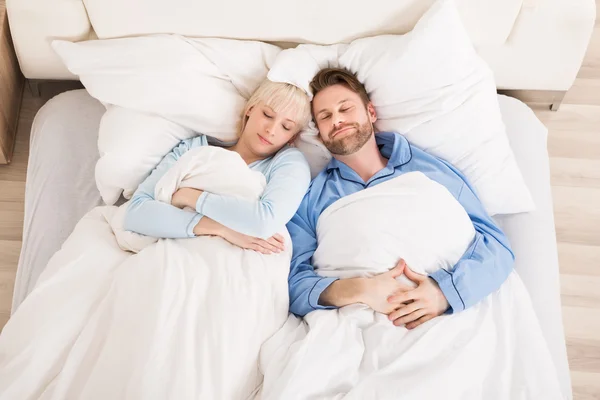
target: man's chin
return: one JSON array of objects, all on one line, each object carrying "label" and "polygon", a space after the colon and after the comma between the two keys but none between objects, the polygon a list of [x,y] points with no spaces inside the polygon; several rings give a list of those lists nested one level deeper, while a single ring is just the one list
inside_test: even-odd
[{"label": "man's chin", "polygon": [[325,144],[327,149],[328,149],[330,153],[334,155],[347,156],[356,153],[363,146],[360,146],[356,143],[352,143],[348,144],[341,141],[338,143]]}]

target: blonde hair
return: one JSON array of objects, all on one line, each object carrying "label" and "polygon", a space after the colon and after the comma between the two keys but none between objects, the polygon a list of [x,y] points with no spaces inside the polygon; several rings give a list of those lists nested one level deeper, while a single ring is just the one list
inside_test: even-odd
[{"label": "blonde hair", "polygon": [[237,135],[241,136],[249,119],[248,114],[251,108],[256,106],[261,102],[273,109],[277,113],[291,111],[292,118],[297,125],[298,132],[306,127],[311,119],[311,108],[309,99],[306,93],[298,87],[291,84],[279,82],[275,82],[265,79],[249,98],[243,111]]}]

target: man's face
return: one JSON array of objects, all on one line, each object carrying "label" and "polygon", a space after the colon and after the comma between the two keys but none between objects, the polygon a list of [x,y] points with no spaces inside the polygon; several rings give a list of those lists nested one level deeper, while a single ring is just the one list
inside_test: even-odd
[{"label": "man's face", "polygon": [[321,139],[329,151],[335,155],[350,155],[361,149],[373,134],[373,124],[376,120],[376,114],[371,103],[365,106],[359,95],[346,87],[338,84],[326,88],[317,93],[313,100],[312,105],[316,123],[319,130]]}]

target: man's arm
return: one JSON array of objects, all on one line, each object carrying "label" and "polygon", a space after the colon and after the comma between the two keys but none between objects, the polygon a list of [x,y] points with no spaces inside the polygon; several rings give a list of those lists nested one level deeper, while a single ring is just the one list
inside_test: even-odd
[{"label": "man's arm", "polygon": [[469,185],[465,182],[457,198],[468,214],[476,231],[474,241],[451,271],[447,271],[442,269],[430,275],[438,284],[450,304],[447,313],[451,313],[461,311],[479,302],[493,292],[497,290],[508,277],[514,266],[514,255],[504,234],[488,215],[481,202]]},{"label": "man's arm", "polygon": [[396,308],[387,301],[390,296],[402,288],[401,284],[395,279],[404,272],[404,264],[399,262],[397,266],[385,273],[377,275],[371,278],[352,278],[346,279],[324,278],[317,275],[311,263],[311,259],[317,248],[317,242],[315,229],[316,221],[312,221],[309,215],[312,206],[308,204],[308,194],[304,199],[298,211],[287,226],[293,242],[293,253],[289,278],[290,312],[302,317],[313,310],[337,308],[356,303],[365,303],[376,311],[388,314]]},{"label": "man's arm", "polygon": [[311,259],[317,248],[317,241],[315,228],[309,219],[309,194],[307,194],[302,201],[300,207],[287,225],[288,230],[292,239],[293,249],[290,272],[288,280],[289,289],[290,311],[295,314],[301,317],[314,310],[319,309],[335,308],[331,298],[328,306],[323,305],[319,302],[322,293],[337,279],[333,278],[324,278],[317,275],[311,263]]}]

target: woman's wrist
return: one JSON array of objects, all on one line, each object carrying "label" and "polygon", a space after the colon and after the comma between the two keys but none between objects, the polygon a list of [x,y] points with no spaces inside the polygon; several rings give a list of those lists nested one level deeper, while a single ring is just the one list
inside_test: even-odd
[{"label": "woman's wrist", "polygon": [[171,204],[176,207],[182,209],[187,207],[196,210],[196,205],[200,197],[203,193],[203,191],[197,189],[189,188],[181,188],[176,191],[173,195],[171,200]]},{"label": "woman's wrist", "polygon": [[223,237],[226,229],[223,225],[205,216],[203,216],[196,225],[193,230],[194,234],[197,236],[209,235],[214,236],[219,236]]},{"label": "woman's wrist", "polygon": [[195,189],[190,189],[186,194],[186,203],[187,207],[196,210],[196,205],[200,196],[203,194],[203,191]]}]

